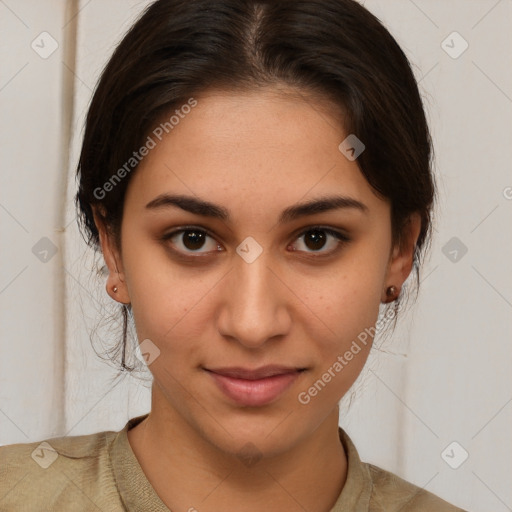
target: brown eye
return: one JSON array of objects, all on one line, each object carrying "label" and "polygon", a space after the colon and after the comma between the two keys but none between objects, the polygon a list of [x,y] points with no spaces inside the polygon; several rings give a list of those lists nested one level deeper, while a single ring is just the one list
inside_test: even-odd
[{"label": "brown eye", "polygon": [[324,232],[317,230],[308,231],[306,235],[304,235],[304,242],[306,246],[310,249],[315,251],[322,249],[326,242],[327,238]]},{"label": "brown eye", "polygon": [[194,253],[201,254],[220,250],[219,244],[206,232],[203,230],[195,228],[186,228],[184,229],[177,230],[164,236],[163,240],[172,245],[174,250],[181,253],[186,254]]},{"label": "brown eye", "polygon": [[203,245],[205,241],[206,236],[204,232],[187,230],[183,232],[183,236],[182,241],[183,245],[188,249],[192,250],[196,250],[200,249]]},{"label": "brown eye", "polygon": [[[318,227],[309,228],[301,233],[297,239],[298,240],[304,239],[303,240],[294,250],[309,253],[319,253],[319,256],[332,254],[342,247],[341,246],[350,241],[348,237],[340,232],[331,229],[318,226]],[[321,251],[327,246],[327,250]]]}]

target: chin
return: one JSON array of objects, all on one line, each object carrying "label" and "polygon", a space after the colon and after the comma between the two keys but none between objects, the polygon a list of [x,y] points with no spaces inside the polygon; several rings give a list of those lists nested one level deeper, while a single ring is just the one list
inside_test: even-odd
[{"label": "chin", "polygon": [[[297,427],[296,422],[288,422],[287,413],[282,412],[277,416],[273,415],[266,418],[256,414],[244,414],[240,416],[232,415],[229,419],[226,415],[210,420],[207,425],[203,424],[199,426],[200,433],[204,440],[227,455],[239,458],[244,464],[249,465],[259,459],[268,458],[282,454],[289,450],[305,436],[307,432],[302,432]],[[300,424],[304,427],[305,423],[301,421]],[[290,419],[295,415],[289,414]]]}]

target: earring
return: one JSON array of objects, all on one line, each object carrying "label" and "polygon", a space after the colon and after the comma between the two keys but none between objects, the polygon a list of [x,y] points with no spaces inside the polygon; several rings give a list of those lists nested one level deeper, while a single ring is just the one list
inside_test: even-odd
[{"label": "earring", "polygon": [[118,289],[115,285],[113,288],[113,292],[116,293],[117,293]]},{"label": "earring", "polygon": [[396,298],[397,293],[397,289],[393,284],[386,289],[386,294],[388,298],[392,299],[391,301],[395,300]]}]

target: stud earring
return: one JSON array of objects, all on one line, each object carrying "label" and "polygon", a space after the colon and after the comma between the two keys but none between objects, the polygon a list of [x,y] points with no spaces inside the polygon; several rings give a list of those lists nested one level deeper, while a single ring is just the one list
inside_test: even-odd
[{"label": "stud earring", "polygon": [[113,288],[113,292],[116,293],[117,293],[118,289],[115,285]]},{"label": "stud earring", "polygon": [[387,297],[395,301],[397,293],[397,289],[393,284],[386,289],[386,293]]}]

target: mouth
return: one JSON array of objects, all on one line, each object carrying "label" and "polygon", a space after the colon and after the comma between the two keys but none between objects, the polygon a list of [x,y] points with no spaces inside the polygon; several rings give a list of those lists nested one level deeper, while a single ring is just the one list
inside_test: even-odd
[{"label": "mouth", "polygon": [[210,369],[204,368],[212,378],[219,390],[232,402],[245,407],[260,407],[274,402],[293,384],[306,369],[274,365],[271,365],[253,369],[239,367],[219,368]]}]

